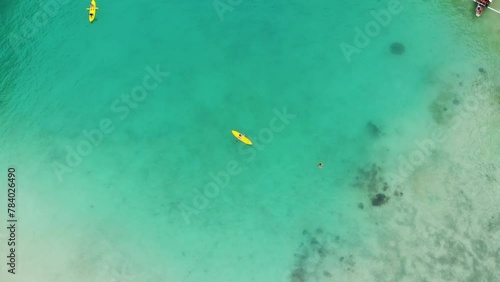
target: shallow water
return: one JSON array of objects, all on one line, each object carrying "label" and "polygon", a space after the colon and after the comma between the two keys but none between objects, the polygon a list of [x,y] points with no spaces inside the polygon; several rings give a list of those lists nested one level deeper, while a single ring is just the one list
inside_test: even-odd
[{"label": "shallow water", "polygon": [[[446,3],[449,12],[437,11],[436,4],[401,2],[402,11],[393,13],[383,26],[375,24],[372,12],[388,11],[387,1],[354,2],[346,14],[343,6],[325,0],[306,5],[297,1],[243,1],[219,17],[212,2],[189,1],[140,5],[130,18],[127,3],[100,3],[95,23],[86,22],[85,4],[70,2],[58,5],[44,23],[34,23],[32,18],[50,2],[40,1],[10,5],[2,31],[4,38],[2,54],[3,69],[10,70],[2,81],[2,133],[0,156],[5,166],[14,165],[18,172],[18,267],[16,276],[7,273],[7,264],[0,264],[0,275],[12,281],[474,281],[493,281],[499,274],[498,207],[500,180],[498,113],[499,105],[498,48],[491,42],[478,40],[493,16],[491,12],[478,19],[473,14],[474,5]],[[231,137],[231,129],[242,131],[255,143],[250,148]],[[356,31],[368,27],[373,32],[365,44],[356,44]],[[380,206],[372,206],[372,197],[383,193],[388,201]],[[405,45],[403,54],[391,54],[391,44],[397,42]],[[351,45],[356,53],[346,56],[341,47]],[[0,239],[9,236],[2,227]]]}]

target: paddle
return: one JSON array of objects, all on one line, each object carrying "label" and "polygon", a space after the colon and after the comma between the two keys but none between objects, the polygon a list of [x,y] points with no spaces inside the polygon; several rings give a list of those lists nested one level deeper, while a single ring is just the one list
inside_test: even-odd
[{"label": "paddle", "polygon": [[492,8],[488,6],[488,9],[493,10],[495,12],[500,14],[500,11]]}]

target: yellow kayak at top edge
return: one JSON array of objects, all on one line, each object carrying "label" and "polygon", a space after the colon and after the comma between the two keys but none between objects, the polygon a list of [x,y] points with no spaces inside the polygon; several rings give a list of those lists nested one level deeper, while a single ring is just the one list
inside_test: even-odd
[{"label": "yellow kayak at top edge", "polygon": [[95,18],[96,14],[96,10],[99,8],[96,5],[96,4],[95,0],[91,0],[90,7],[86,9],[89,11],[89,22],[93,22]]},{"label": "yellow kayak at top edge", "polygon": [[245,136],[239,132],[234,130],[232,130],[232,134],[240,141],[248,145],[252,145],[252,143],[250,139],[249,139]]}]

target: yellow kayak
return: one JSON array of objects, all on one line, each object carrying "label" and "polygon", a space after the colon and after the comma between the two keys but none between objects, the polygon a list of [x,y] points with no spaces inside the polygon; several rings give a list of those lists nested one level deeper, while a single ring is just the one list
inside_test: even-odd
[{"label": "yellow kayak", "polygon": [[96,4],[95,0],[91,0],[90,7],[86,9],[89,11],[89,22],[93,22],[95,18],[96,14],[96,10],[99,8],[96,5]]},{"label": "yellow kayak", "polygon": [[232,129],[232,134],[239,140],[244,143],[248,145],[252,145],[252,143],[250,139],[249,139],[243,134],[237,131],[233,130]]}]

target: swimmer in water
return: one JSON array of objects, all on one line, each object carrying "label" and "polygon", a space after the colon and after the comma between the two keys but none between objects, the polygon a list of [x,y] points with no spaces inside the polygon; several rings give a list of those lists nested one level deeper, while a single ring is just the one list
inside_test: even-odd
[{"label": "swimmer in water", "polygon": [[318,166],[318,168],[321,168],[319,169],[323,168],[323,163],[319,163]]}]

